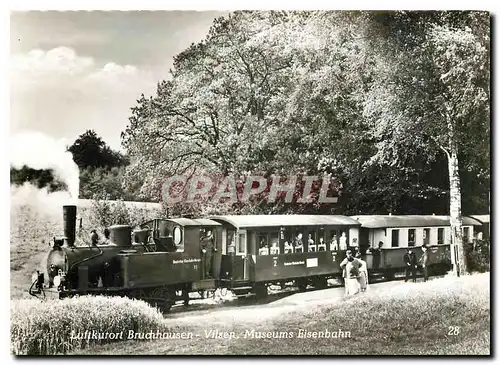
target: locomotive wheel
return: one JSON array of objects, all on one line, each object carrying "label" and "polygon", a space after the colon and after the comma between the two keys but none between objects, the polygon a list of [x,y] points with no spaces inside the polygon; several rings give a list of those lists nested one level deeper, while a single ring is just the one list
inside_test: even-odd
[{"label": "locomotive wheel", "polygon": [[163,313],[168,313],[175,302],[176,294],[175,290],[170,288],[163,287],[159,288],[154,288],[149,294],[148,298],[145,298],[145,300],[157,308]]}]

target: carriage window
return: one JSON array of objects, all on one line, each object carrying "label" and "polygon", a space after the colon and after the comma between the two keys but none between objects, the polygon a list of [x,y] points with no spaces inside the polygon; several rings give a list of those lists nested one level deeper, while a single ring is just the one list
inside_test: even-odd
[{"label": "carriage window", "polygon": [[439,244],[443,244],[444,242],[444,228],[438,228],[438,236],[437,243]]},{"label": "carriage window", "polygon": [[317,241],[316,232],[314,231],[310,231],[308,232],[307,243],[307,250],[310,252],[316,252],[317,250]]},{"label": "carriage window", "polygon": [[408,247],[415,246],[415,229],[408,229]]},{"label": "carriage window", "polygon": [[181,243],[182,237],[182,232],[180,227],[178,226],[176,226],[173,230],[173,239],[175,244],[178,245]]},{"label": "carriage window", "polygon": [[[184,245],[182,231],[181,227],[177,226],[175,226],[173,230],[173,237],[169,236],[168,235],[167,240],[172,240],[175,246],[175,251],[178,252],[184,252]],[[171,251],[174,251],[173,247]]]},{"label": "carriage window", "polygon": [[391,247],[399,247],[399,230],[395,229],[393,231],[392,229],[392,234]]},{"label": "carriage window", "polygon": [[294,240],[293,244],[295,252],[299,253],[304,252],[304,239],[302,231],[298,230],[297,230],[295,234]]},{"label": "carriage window", "polygon": [[294,249],[293,245],[294,237],[292,231],[288,228],[287,228],[283,231],[283,238],[284,242],[283,246],[284,250],[284,254],[287,254],[294,253]]},{"label": "carriage window", "polygon": [[469,227],[463,227],[463,239],[466,241],[464,242],[469,242]]},{"label": "carriage window", "polygon": [[266,233],[261,233],[258,235],[259,249],[259,255],[269,255],[269,249],[268,238],[268,234]]},{"label": "carriage window", "polygon": [[337,230],[331,230],[329,233],[327,240],[327,249],[331,251],[336,251],[339,249],[339,245],[338,238],[339,238]]},{"label": "carriage window", "polygon": [[423,244],[427,246],[429,245],[430,239],[430,228],[424,228],[423,231]]},{"label": "carriage window", "polygon": [[235,232],[233,231],[228,230],[227,233],[227,237],[226,241],[227,247],[227,253],[235,253],[236,247],[235,236]]},{"label": "carriage window", "polygon": [[241,233],[239,234],[238,247],[238,252],[241,253],[245,253],[246,239],[246,235],[245,233]]},{"label": "carriage window", "polygon": [[322,228],[319,230],[317,246],[318,251],[325,251],[329,248],[327,248],[327,243],[325,240],[325,232],[324,228]]},{"label": "carriage window", "polygon": [[275,255],[280,254],[279,239],[279,237],[278,232],[273,232],[269,233],[269,247],[270,253],[271,255]]},{"label": "carriage window", "polygon": [[339,244],[339,249],[342,250],[347,250],[347,237],[346,232],[340,231]]}]

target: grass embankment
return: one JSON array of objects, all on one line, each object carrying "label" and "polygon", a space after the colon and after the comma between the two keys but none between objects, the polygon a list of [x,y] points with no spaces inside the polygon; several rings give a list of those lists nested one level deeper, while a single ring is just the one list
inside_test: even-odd
[{"label": "grass embankment", "polygon": [[402,354],[406,355],[443,354],[489,354],[490,332],[489,285],[467,282],[468,277],[463,280],[436,280],[432,282],[398,287],[394,290],[368,293],[324,307],[303,316],[294,316],[289,319],[278,319],[263,327],[270,331],[297,331],[302,328],[310,331],[337,330],[350,331],[350,338],[327,339],[329,338],[292,339],[240,340],[231,344],[230,352],[240,353],[289,355],[310,354],[365,355],[381,355]]},{"label": "grass embankment", "polygon": [[10,287],[11,297],[29,297],[28,290],[31,283],[31,277],[36,269],[44,270],[46,264],[45,260],[49,250],[49,244],[54,236],[61,234],[62,230],[62,213],[58,216],[51,214],[51,212],[44,212],[35,206],[29,205],[22,205],[12,204],[10,211],[10,269],[11,276]]},{"label": "grass embankment", "polygon": [[[126,338],[129,330],[136,332],[163,331],[167,329],[167,324],[158,310],[151,307],[144,302],[117,297],[110,298],[89,296],[69,299],[59,301],[55,300],[43,302],[36,300],[12,300],[11,305],[11,350],[14,355],[48,355],[65,353],[69,351],[118,340],[120,336]],[[93,338],[93,332],[101,334],[101,338]],[[172,327],[176,330],[181,330],[177,327]]]},{"label": "grass embankment", "polygon": [[[294,308],[264,306],[249,311],[246,320],[223,313],[211,313],[189,322],[189,318],[182,318],[182,323],[186,324],[185,331],[191,331],[196,334],[193,340],[181,340],[125,341],[76,352],[80,354],[148,355],[189,354],[220,355],[248,354],[254,355],[490,355],[490,314],[489,273],[458,278],[445,278],[417,284],[389,283],[395,285],[383,287],[372,286],[370,292],[352,298],[332,299],[332,303],[305,303]],[[340,334],[339,330],[350,333],[350,337],[328,338],[298,338],[299,330],[316,332],[326,330]],[[254,338],[244,334],[253,330],[257,332],[280,332],[292,332],[294,337],[282,338]],[[222,339],[207,338],[205,331],[215,330],[234,331],[238,338]],[[165,319],[166,323],[179,323],[179,319]],[[242,308],[239,314],[247,310]]]}]

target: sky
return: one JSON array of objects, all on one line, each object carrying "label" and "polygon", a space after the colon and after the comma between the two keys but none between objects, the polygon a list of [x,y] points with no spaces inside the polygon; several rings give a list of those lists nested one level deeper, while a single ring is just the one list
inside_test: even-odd
[{"label": "sky", "polygon": [[192,42],[198,42],[205,37],[215,17],[227,14],[223,12],[169,11],[136,11],[128,12],[86,11],[68,12],[46,11],[12,12],[10,18],[10,136],[26,132],[41,132],[57,139],[64,139],[69,145],[88,129],[94,129],[103,140],[114,149],[120,149],[120,134],[126,127],[133,107],[141,94],[154,95],[157,83],[167,78],[175,55],[187,48]]}]

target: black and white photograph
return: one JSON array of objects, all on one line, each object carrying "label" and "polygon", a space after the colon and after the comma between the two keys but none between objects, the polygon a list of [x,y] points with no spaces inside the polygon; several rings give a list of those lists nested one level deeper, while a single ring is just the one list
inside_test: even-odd
[{"label": "black and white photograph", "polygon": [[9,129],[7,139],[10,168],[10,310],[10,355],[14,357],[52,356],[233,355],[248,356],[492,356],[490,261],[491,255],[491,94],[492,12],[485,10],[275,10],[175,10],[11,11],[8,60]]}]

